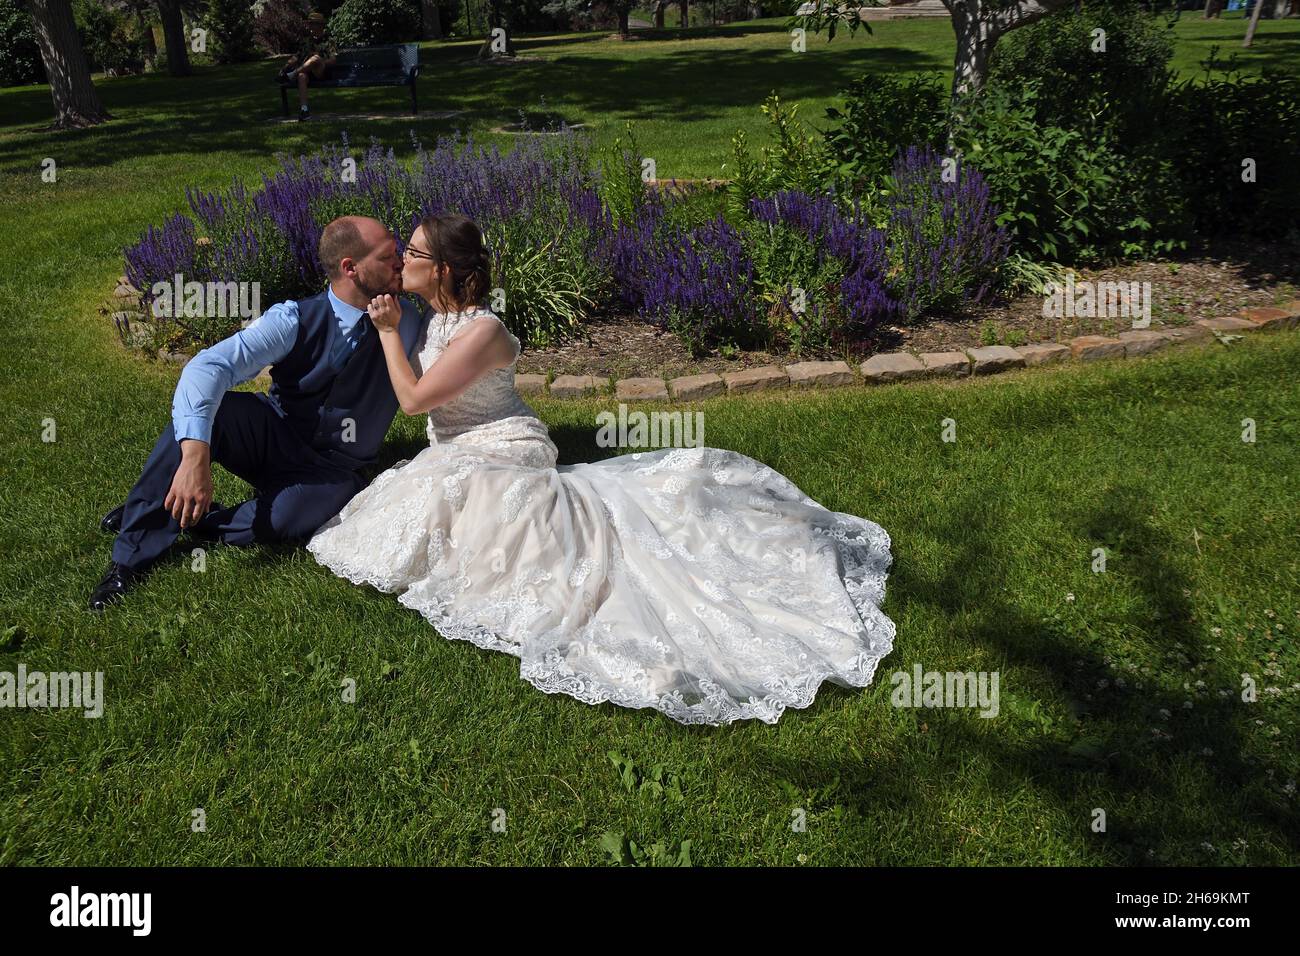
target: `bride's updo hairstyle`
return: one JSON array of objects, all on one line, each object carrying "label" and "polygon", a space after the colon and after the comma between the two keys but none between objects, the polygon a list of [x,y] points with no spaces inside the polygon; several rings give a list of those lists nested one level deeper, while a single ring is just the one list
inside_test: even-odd
[{"label": "bride's updo hairstyle", "polygon": [[419,224],[435,262],[447,264],[451,268],[453,297],[459,309],[483,305],[490,290],[490,262],[480,229],[471,218],[457,214],[443,214],[425,217]]}]

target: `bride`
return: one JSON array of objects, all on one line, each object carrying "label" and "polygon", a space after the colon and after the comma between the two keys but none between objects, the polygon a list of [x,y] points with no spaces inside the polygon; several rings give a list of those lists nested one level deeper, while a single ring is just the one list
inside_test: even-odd
[{"label": "bride", "polygon": [[386,471],[314,535],[307,547],[319,562],[353,583],[373,585],[424,616],[442,635],[518,657],[521,677],[547,693],[564,693],[584,702],[657,709],[680,723],[717,725],[752,718],[775,724],[787,707],[807,708],[824,679],[844,686],[865,687],[892,646],[895,624],[879,610],[891,557],[888,533],[871,521],[825,509],[772,469],[739,453],[713,448],[671,448],[560,467],[548,430],[513,388],[520,343],[483,304],[490,287],[488,258],[478,226],[461,215],[427,217],[407,243],[402,285],[435,309],[412,367],[397,332],[399,305],[390,295],[373,300],[368,313],[381,338],[393,387],[407,415],[428,414],[429,447]]}]

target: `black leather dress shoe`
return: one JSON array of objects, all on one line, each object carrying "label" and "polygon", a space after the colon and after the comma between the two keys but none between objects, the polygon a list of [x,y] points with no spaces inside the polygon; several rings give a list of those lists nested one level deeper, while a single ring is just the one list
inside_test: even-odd
[{"label": "black leather dress shoe", "polygon": [[108,513],[101,519],[100,526],[101,530],[112,534],[116,534],[120,531],[125,508],[124,504],[115,508]]},{"label": "black leather dress shoe", "polygon": [[115,562],[111,562],[105,574],[91,595],[88,604],[90,610],[97,613],[104,611],[109,606],[120,602],[128,592],[134,588],[144,578],[144,573]]}]

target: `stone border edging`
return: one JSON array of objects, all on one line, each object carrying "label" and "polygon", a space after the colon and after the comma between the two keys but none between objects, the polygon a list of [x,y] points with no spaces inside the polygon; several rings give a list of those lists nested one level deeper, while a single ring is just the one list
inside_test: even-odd
[{"label": "stone border edging", "polygon": [[[1216,332],[1236,333],[1300,327],[1300,298],[1278,307],[1243,308],[1237,316],[1199,320],[1188,326],[1159,330],[1127,330],[1114,336],[1088,335],[1072,338],[1068,344],[1036,343],[1018,347],[996,345],[914,355],[908,352],[880,353],[863,361],[856,373],[846,361],[804,361],[785,366],[768,365],[733,372],[684,375],[670,380],[652,377],[630,377],[613,382],[613,396],[620,401],[692,401],[716,396],[795,388],[830,388],[861,384],[883,384],[898,381],[987,375],[1013,369],[1053,364],[1070,360],[1082,362],[1146,355],[1174,344],[1209,341]],[[522,372],[514,377],[520,394],[568,398],[599,395],[603,380],[591,375],[560,375],[547,384],[549,375]]]},{"label": "stone border edging", "polygon": [[[846,361],[802,361],[784,367],[770,365],[723,373],[690,374],[667,380],[660,377],[599,378],[593,375],[518,373],[514,380],[520,395],[548,395],[556,399],[596,396],[610,388],[618,401],[693,401],[725,394],[731,395],[785,389],[833,388],[861,384],[879,384],[920,379],[956,378],[1057,363],[1068,359],[1082,362],[1145,355],[1174,344],[1207,341],[1217,333],[1239,333],[1300,327],[1300,298],[1275,307],[1246,307],[1235,316],[1198,320],[1191,325],[1159,330],[1131,329],[1112,336],[1086,335],[1073,338],[1068,344],[1036,343],[1015,347],[996,345],[914,355],[908,352],[879,353],[861,362],[856,374]],[[138,324],[140,294],[122,276],[113,295],[119,309],[110,315],[128,346],[143,333]],[[192,356],[159,350],[158,359],[184,365]],[[270,379],[266,368],[257,379]]]}]

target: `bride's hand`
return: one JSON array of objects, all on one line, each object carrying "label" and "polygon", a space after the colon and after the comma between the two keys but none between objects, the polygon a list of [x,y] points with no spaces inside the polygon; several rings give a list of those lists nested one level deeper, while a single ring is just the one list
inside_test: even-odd
[{"label": "bride's hand", "polygon": [[398,328],[401,316],[400,304],[395,296],[388,294],[383,294],[372,299],[367,310],[371,320],[378,331],[393,331]]}]

